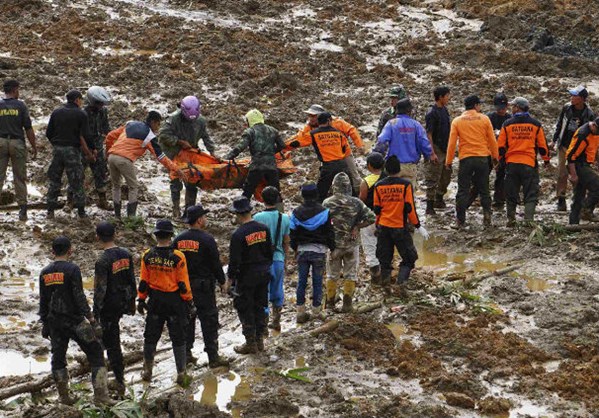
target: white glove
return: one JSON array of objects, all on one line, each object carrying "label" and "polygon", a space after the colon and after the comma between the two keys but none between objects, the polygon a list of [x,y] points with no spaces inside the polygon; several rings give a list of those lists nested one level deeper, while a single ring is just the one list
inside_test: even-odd
[{"label": "white glove", "polygon": [[416,229],[417,233],[422,236],[425,241],[429,239],[429,234],[427,230],[421,225],[420,227]]}]

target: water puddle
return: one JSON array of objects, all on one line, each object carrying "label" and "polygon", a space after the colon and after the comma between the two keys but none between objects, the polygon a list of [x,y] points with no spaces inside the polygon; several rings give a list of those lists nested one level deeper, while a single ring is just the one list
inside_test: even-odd
[{"label": "water puddle", "polygon": [[49,372],[51,368],[50,365],[50,360],[48,356],[37,356],[29,357],[16,351],[10,350],[0,350],[0,377],[11,376],[20,376],[29,374],[33,374],[45,372]]},{"label": "water puddle", "polygon": [[526,274],[521,274],[514,272],[510,276],[522,279],[526,281],[526,285],[529,290],[535,292],[543,292],[549,290],[555,286],[548,281],[554,279],[553,277],[541,278]]},{"label": "water puddle", "polygon": [[246,401],[250,399],[252,395],[250,380],[246,376],[241,376],[234,372],[228,372],[227,374],[219,376],[210,373],[204,380],[198,391],[194,396],[194,400],[199,402],[203,405],[215,406],[222,411],[228,412],[235,418],[241,417],[241,412],[240,408],[229,408],[230,401]]},{"label": "water puddle", "polygon": [[398,342],[407,332],[407,327],[404,325],[395,323],[386,324],[386,325],[392,333]]}]

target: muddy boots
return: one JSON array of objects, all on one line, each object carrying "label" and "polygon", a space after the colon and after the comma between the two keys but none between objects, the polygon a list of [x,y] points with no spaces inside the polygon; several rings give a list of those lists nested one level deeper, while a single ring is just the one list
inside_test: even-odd
[{"label": "muddy boots", "polygon": [[507,210],[506,213],[507,217],[507,221],[506,226],[508,227],[512,227],[516,226],[516,208],[512,207],[508,204]]},{"label": "muddy boots", "polygon": [[172,215],[175,220],[179,219],[181,217],[180,206],[180,192],[171,190],[171,196],[173,207]]},{"label": "muddy boots", "polygon": [[18,215],[19,221],[26,221],[28,218],[27,213],[27,209],[28,209],[27,205],[19,205],[20,210]]},{"label": "muddy boots", "polygon": [[257,336],[256,341],[257,352],[261,352],[265,351],[264,340],[265,336],[263,335],[259,336]]},{"label": "muddy boots", "polygon": [[525,212],[524,219],[526,222],[530,223],[534,222],[534,218],[536,206],[536,202],[532,202],[530,203],[526,203],[524,208]]},{"label": "muddy boots", "polygon": [[387,288],[390,286],[391,282],[391,271],[385,271],[381,270],[381,279],[380,283],[383,287]]},{"label": "muddy boots", "polygon": [[156,345],[148,344],[144,344],[143,352],[144,356],[143,370],[141,376],[141,377],[144,382],[150,382],[152,378],[154,362],[154,358],[156,349]]},{"label": "muddy boots", "polygon": [[246,337],[246,341],[243,345],[237,346],[234,347],[234,351],[239,354],[254,354],[258,352],[258,346],[255,337]]},{"label": "muddy boots", "polygon": [[434,202],[433,207],[437,209],[444,209],[447,207],[445,202],[444,201],[443,196],[436,195]]},{"label": "muddy boots", "polygon": [[56,384],[59,397],[59,402],[66,405],[72,405],[77,401],[69,396],[69,377],[67,369],[63,369],[55,370],[52,373]]},{"label": "muddy boots", "polygon": [[399,292],[401,297],[407,297],[407,283],[411,272],[411,268],[408,266],[400,265],[400,267],[396,283],[399,287]]},{"label": "muddy boots", "polygon": [[87,218],[87,215],[85,211],[85,207],[78,207],[77,209],[78,213],[78,217],[81,219],[83,219]]},{"label": "muddy boots", "polygon": [[120,202],[118,203],[115,202],[114,205],[114,209],[115,217],[119,219],[121,218],[121,215],[122,205]]},{"label": "muddy boots", "polygon": [[310,319],[310,315],[306,310],[305,304],[300,306],[297,306],[297,311],[296,320],[297,324],[302,324],[308,322]]},{"label": "muddy boots", "polygon": [[195,205],[196,204],[198,191],[197,187],[186,187],[185,192],[185,203],[184,210],[185,208],[185,213],[186,215],[187,208]]},{"label": "muddy boots", "polygon": [[98,206],[98,208],[105,210],[109,210],[110,208],[110,206],[107,199],[106,192],[98,192],[98,198],[99,198],[97,206]]},{"label": "muddy boots", "polygon": [[322,309],[322,305],[317,307],[312,307],[312,316],[315,320],[316,319],[323,321],[325,320],[325,316],[323,311]]},{"label": "muddy boots", "polygon": [[107,356],[115,379],[114,386],[110,388],[116,389],[119,399],[123,399],[125,394],[126,387],[124,381],[124,366],[122,354],[121,350],[107,348]]},{"label": "muddy boots", "polygon": [[558,197],[558,201],[557,208],[558,211],[567,211],[567,206],[565,197]]},{"label": "muddy boots", "polygon": [[490,211],[484,211],[483,214],[483,224],[485,228],[491,227],[492,225],[492,212]]},{"label": "muddy boots", "polygon": [[434,207],[434,201],[430,200],[427,200],[426,203],[426,215],[435,215],[436,213]]},{"label": "muddy boots", "polygon": [[280,321],[281,317],[282,307],[277,307],[273,305],[272,308],[272,322],[267,326],[270,328],[276,331],[280,331],[281,329]]},{"label": "muddy boots", "polygon": [[184,386],[188,384],[189,378],[185,371],[187,363],[186,355],[187,351],[186,345],[180,345],[182,346],[173,347],[173,350],[177,372],[177,376],[176,383],[180,386]]},{"label": "muddy boots", "polygon": [[186,352],[186,364],[197,364],[198,358],[195,357],[192,352],[191,349],[187,349]]},{"label": "muddy boots", "polygon": [[127,205],[127,217],[135,217],[138,204],[138,202],[129,202]]},{"label": "muddy boots", "polygon": [[230,361],[224,357],[220,356],[217,351],[214,352],[210,351],[212,352],[208,352],[209,366],[210,368],[229,367],[230,363]]},{"label": "muddy boots", "polygon": [[328,279],[326,283],[326,310],[331,313],[335,310],[336,299],[337,289],[337,284],[335,280]]},{"label": "muddy boots", "polygon": [[598,218],[593,214],[593,210],[585,207],[581,210],[580,215],[580,219],[591,222],[599,222],[599,218]]},{"label": "muddy boots", "polygon": [[371,284],[374,285],[380,285],[381,283],[381,274],[380,265],[375,265],[377,266],[370,267],[369,270],[371,278]]},{"label": "muddy boots", "polygon": [[356,285],[355,281],[349,280],[344,280],[343,297],[343,303],[341,311],[344,313],[348,313],[353,311],[353,305],[352,307],[353,297],[355,290]]},{"label": "muddy boots", "polygon": [[113,406],[117,403],[108,396],[108,392],[107,371],[106,367],[100,367],[98,368],[92,368],[92,384],[94,391],[94,404],[99,405]]}]

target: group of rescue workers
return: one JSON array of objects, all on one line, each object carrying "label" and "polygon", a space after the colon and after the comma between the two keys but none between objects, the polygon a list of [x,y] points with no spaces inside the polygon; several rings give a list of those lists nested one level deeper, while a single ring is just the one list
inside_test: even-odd
[{"label": "group of rescue workers", "polygon": [[[482,101],[475,94],[464,98],[465,111],[452,121],[449,114],[450,89],[444,86],[433,89],[434,102],[425,116],[425,128],[412,117],[412,103],[401,85],[390,90],[391,107],[380,116],[376,144],[366,159],[367,176],[361,179],[349,142],[350,138],[361,154],[365,146],[356,128],[317,104],[306,110],[308,124],[286,142],[255,108],[245,115],[247,126],[239,143],[221,159],[215,156],[215,145],[208,134],[198,98],[187,95],[162,126],[160,113],[150,110],[144,122],[132,121],[111,132],[106,109],[111,97],[105,89],[95,86],[88,89],[85,108],[81,91],[71,90],[66,95],[67,103],[52,112],[45,134],[54,148],[48,174],[47,215],[54,219],[65,170],[68,181],[67,202],[85,218],[84,167],[88,163],[93,173],[100,208],[108,209],[107,172],[112,183],[114,214],[121,218],[121,182],[128,184],[126,216],[137,215],[139,185],[134,162],[148,150],[171,172],[170,187],[174,216],[190,226],[176,237],[173,222],[159,219],[153,232],[158,244],[143,253],[138,283],[131,254],[115,244],[115,225],[105,221],[96,225],[96,235],[104,251],[95,265],[93,310],[89,307],[83,291],[80,268],[68,260],[73,247],[66,236],[57,237],[51,245],[55,260],[40,272],[40,314],[43,336],[51,341],[53,374],[62,403],[73,403],[68,388],[66,352],[70,339],[75,340],[89,359],[96,402],[107,404],[115,402],[108,396],[104,349],[115,378],[118,396],[125,396],[124,364],[120,341],[120,321],[123,315],[145,314],[143,381],[151,381],[157,345],[166,322],[171,340],[179,385],[186,381],[185,367],[194,359],[195,321],[199,319],[210,367],[228,366],[229,360],[219,355],[216,287],[233,298],[246,342],[234,349],[240,355],[262,352],[268,327],[280,330],[284,296],[283,283],[286,261],[292,248],[297,262],[296,321],[303,324],[313,318],[324,320],[323,299],[327,313],[337,312],[338,294],[343,293],[340,312],[352,312],[361,244],[372,285],[390,289],[395,249],[402,258],[395,281],[402,295],[418,256],[412,237],[414,230],[427,239],[428,233],[418,218],[414,197],[420,160],[425,157],[426,215],[446,206],[445,199],[457,146],[459,162],[455,208],[457,229],[464,227],[467,210],[480,195],[484,227],[492,225],[492,206],[506,208],[508,226],[515,226],[517,204],[524,204],[524,221],[533,222],[539,194],[538,153],[547,165],[553,149],[559,155],[557,187],[558,210],[566,210],[565,197],[568,173],[575,190],[569,217],[570,223],[593,219],[593,210],[599,199],[599,177],[592,166],[599,146],[599,121],[585,102],[589,94],[582,85],[570,90],[571,103],[563,107],[552,142],[547,141],[540,122],[529,114],[529,101],[519,96],[510,101],[502,92],[494,97],[495,112],[481,114]],[[198,189],[174,161],[182,150],[199,150],[199,140],[218,161],[231,160],[249,148],[251,161],[241,196],[229,207],[239,225],[231,237],[226,278],[215,239],[205,230],[208,210],[197,202]],[[5,98],[0,103],[0,190],[11,159],[20,220],[27,220],[26,156],[25,135],[30,142],[34,159],[38,150],[26,105],[19,100],[19,82],[8,79],[4,84]],[[276,154],[311,145],[321,165],[318,180],[301,186],[302,203],[288,215],[283,213]],[[265,209],[252,217],[251,197],[261,183],[267,183],[261,194]],[[312,276],[312,311],[306,308],[307,277]],[[489,191],[490,171],[496,170],[493,200]],[[185,211],[180,211],[180,195],[185,185]]]}]

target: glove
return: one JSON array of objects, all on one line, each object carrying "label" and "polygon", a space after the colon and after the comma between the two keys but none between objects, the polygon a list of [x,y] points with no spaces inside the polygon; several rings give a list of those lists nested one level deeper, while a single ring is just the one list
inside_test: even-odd
[{"label": "glove", "polygon": [[194,300],[192,300],[188,302],[188,306],[189,312],[188,310],[188,315],[190,319],[195,319],[197,315],[197,309],[193,301]]},{"label": "glove", "polygon": [[145,315],[145,311],[148,309],[145,300],[139,299],[138,300],[137,306],[137,310],[141,315]]},{"label": "glove", "polygon": [[416,229],[417,233],[422,236],[425,241],[429,239],[429,234],[427,230],[421,225],[421,226]]},{"label": "glove", "polygon": [[50,340],[50,332],[49,325],[46,323],[42,323],[42,330],[41,334],[44,339],[46,339]]},{"label": "glove", "polygon": [[103,335],[103,329],[100,322],[96,320],[92,325],[93,330],[95,335],[98,340],[101,340]]}]

